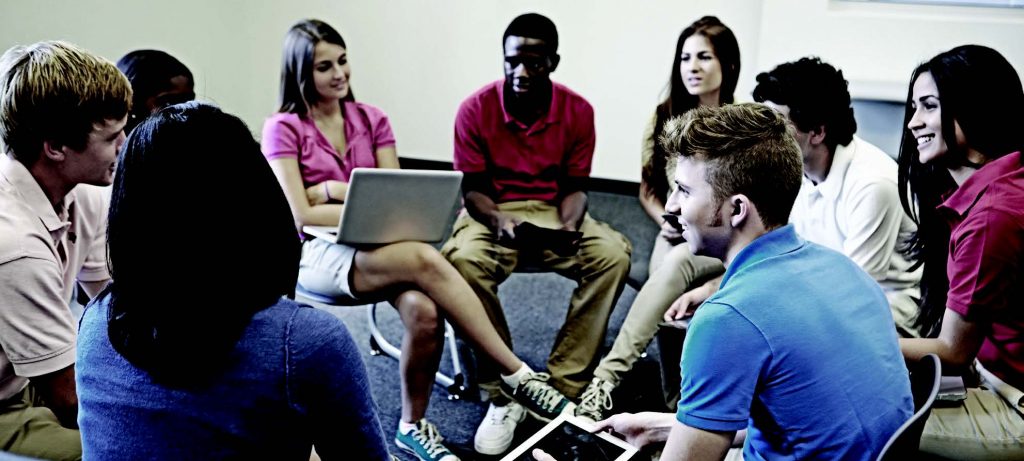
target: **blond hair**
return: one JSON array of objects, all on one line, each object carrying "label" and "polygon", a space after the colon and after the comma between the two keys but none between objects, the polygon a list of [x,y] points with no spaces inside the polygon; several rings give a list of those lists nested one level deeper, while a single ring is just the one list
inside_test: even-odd
[{"label": "blond hair", "polygon": [[667,122],[660,140],[665,151],[675,157],[692,158],[705,163],[705,179],[712,189],[719,205],[731,195],[744,194],[754,203],[764,225],[770,229],[786,224],[802,180],[802,166],[801,153],[792,130],[787,121],[770,108],[762,104],[746,103],[723,106],[718,108],[701,106]]},{"label": "blond hair", "polygon": [[125,116],[130,108],[132,91],[129,82],[113,63],[69,43],[57,41],[47,41],[25,46],[16,46],[6,51],[0,59],[0,135],[9,153],[26,165],[34,164],[45,141],[77,150],[83,150],[94,125],[109,120],[119,120]]}]

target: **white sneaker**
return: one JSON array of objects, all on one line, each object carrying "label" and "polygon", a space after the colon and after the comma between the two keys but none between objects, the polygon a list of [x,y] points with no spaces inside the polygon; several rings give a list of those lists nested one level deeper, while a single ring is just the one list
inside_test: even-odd
[{"label": "white sneaker", "polygon": [[488,455],[498,455],[507,451],[511,445],[517,425],[525,419],[526,409],[514,401],[502,406],[496,406],[491,403],[483,420],[480,424],[474,436],[474,448],[478,453]]}]

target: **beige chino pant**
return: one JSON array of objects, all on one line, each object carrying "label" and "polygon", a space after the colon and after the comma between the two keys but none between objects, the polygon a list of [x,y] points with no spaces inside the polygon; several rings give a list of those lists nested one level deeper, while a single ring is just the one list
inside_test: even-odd
[{"label": "beige chino pant", "polygon": [[[583,233],[578,254],[571,256],[561,256],[547,250],[528,255],[518,250],[499,245],[490,229],[463,212],[456,222],[452,235],[441,251],[468,282],[481,300],[490,319],[505,343],[512,347],[511,335],[497,292],[498,287],[523,260],[566,277],[577,282],[563,325],[557,335],[546,365],[552,377],[551,384],[569,397],[576,397],[590,381],[594,360],[601,348],[611,312],[621,292],[630,268],[631,245],[623,235],[586,214],[579,230]],[[498,204],[501,211],[542,227],[561,228],[557,207],[541,201],[528,200]],[[496,367],[489,359],[481,358],[478,362],[479,386],[495,400],[503,401],[498,388],[498,375]]]}]

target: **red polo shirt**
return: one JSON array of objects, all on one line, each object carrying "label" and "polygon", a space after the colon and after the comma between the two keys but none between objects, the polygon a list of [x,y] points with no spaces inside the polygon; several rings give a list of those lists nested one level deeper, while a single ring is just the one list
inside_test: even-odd
[{"label": "red polo shirt", "polygon": [[506,112],[503,102],[503,79],[487,85],[470,96],[460,105],[455,124],[454,168],[465,173],[487,172],[491,174],[496,197],[490,197],[498,203],[521,200],[540,200],[553,203],[559,195],[559,180],[566,177],[589,177],[595,144],[594,116],[592,106],[581,96],[562,85],[553,82],[551,105],[547,113],[530,126],[523,125]]},{"label": "red polo shirt", "polygon": [[1024,273],[1024,193],[1024,172],[1019,151],[1005,156],[983,166],[958,188],[938,209],[948,217],[952,229],[947,267],[950,284],[947,306],[970,321],[992,326],[985,337],[977,358],[989,371],[1018,389],[1024,389]]}]

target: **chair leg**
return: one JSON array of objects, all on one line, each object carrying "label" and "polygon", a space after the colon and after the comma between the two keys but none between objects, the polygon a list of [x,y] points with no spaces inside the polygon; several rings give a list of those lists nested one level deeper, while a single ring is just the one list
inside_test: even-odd
[{"label": "chair leg", "polygon": [[466,390],[466,382],[461,363],[460,356],[457,345],[457,341],[454,330],[449,322],[445,321],[445,341],[448,348],[452,364],[453,375],[451,384],[447,386],[449,394],[448,400],[458,400],[462,398]]},{"label": "chair leg", "polygon": [[[460,360],[454,330],[446,320],[445,325],[445,341],[448,348],[452,363],[453,373],[451,377],[444,374],[439,370],[435,373],[435,382],[445,388],[449,392],[448,400],[458,400],[462,398],[466,390],[466,380]],[[379,355],[383,354],[396,360],[400,359],[401,351],[387,340],[380,331],[377,325],[376,310],[378,303],[367,305],[367,321],[370,334],[370,351],[372,355]]]}]

